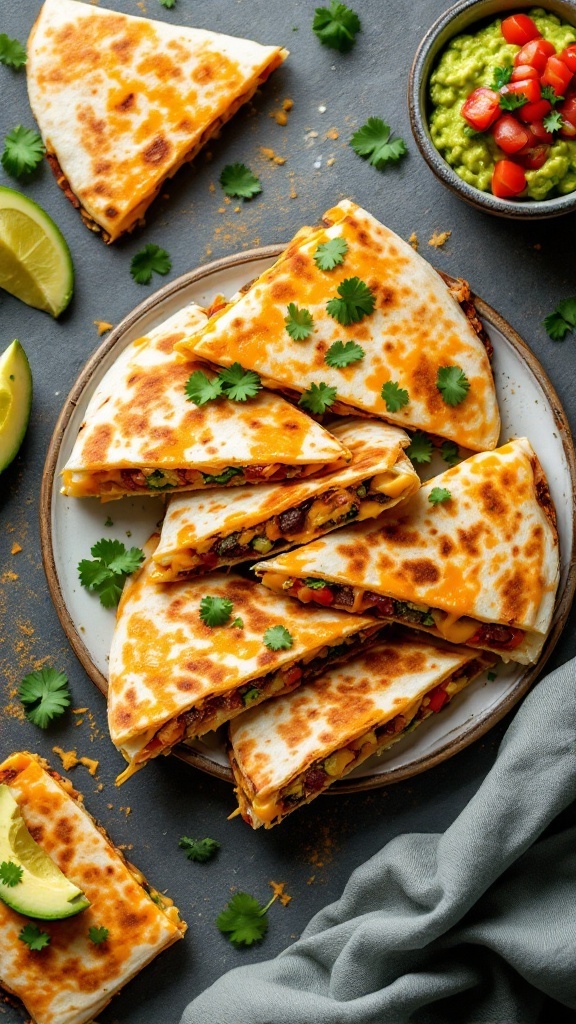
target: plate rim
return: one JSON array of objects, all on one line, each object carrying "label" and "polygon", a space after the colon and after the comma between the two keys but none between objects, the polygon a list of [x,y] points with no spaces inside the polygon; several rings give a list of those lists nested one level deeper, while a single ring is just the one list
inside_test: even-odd
[{"label": "plate rim", "polygon": [[[557,393],[544,368],[528,345],[502,315],[481,298],[471,293],[479,315],[503,334],[546,394],[558,431],[572,483],[572,551],[563,592],[556,610],[556,620],[536,664],[527,667],[527,671],[495,709],[480,720],[465,724],[458,739],[449,738],[433,752],[421,756],[407,765],[389,769],[377,775],[337,783],[326,791],[329,795],[353,793],[383,787],[417,775],[450,758],[484,735],[506,715],[528,691],[546,664],[565,626],[576,588],[576,452],[567,417]],[[53,502],[55,471],[65,431],[79,401],[95,372],[128,329],[157,306],[191,285],[230,268],[279,256],[287,246],[274,244],[229,255],[192,269],[161,288],[136,306],[124,317],[92,354],[82,368],[65,400],[51,436],[43,469],[39,507],[41,553],[50,596],[67,639],[87,674],[104,696],[107,692],[107,681],[93,662],[89,652],[69,613],[60,587],[53,547]],[[199,752],[181,744],[171,751],[181,760],[223,781],[233,783],[232,771]]]}]

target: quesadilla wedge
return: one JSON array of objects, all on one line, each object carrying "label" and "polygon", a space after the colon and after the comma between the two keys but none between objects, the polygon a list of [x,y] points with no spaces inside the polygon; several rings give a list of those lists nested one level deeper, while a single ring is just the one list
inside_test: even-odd
[{"label": "quesadilla wedge", "polygon": [[254,567],[266,586],[306,602],[313,601],[354,612],[368,612],[421,629],[451,641],[498,652],[504,660],[529,664],[537,660],[550,628],[559,576],[559,557],[555,513],[544,473],[527,438],[520,438],[492,452],[478,454],[424,484],[412,499],[371,523],[358,524]]},{"label": "quesadilla wedge", "polygon": [[319,229],[303,228],[271,268],[211,317],[203,329],[181,343],[182,350],[226,367],[237,360],[245,367],[258,370],[266,386],[286,391],[319,411],[316,394],[300,397],[300,393],[323,384],[336,391],[329,411],[344,414],[351,411],[381,418],[407,429],[420,429],[451,440],[475,452],[496,447],[500,422],[490,362],[466,283],[457,281],[454,295],[433,268],[404,241],[353,202],[345,200],[325,213]]},{"label": "quesadilla wedge", "polygon": [[112,11],[75,0],[46,0],[28,39],[27,81],[30,103],[45,144],[48,159],[58,183],[90,229],[101,233],[108,244],[143,222],[144,213],[165,182],[186,162],[192,160],[206,143],[288,56],[284,49],[199,29],[173,25]]},{"label": "quesadilla wedge", "polygon": [[[0,764],[0,784],[7,787],[16,802],[29,832],[70,881],[82,888],[91,905],[76,916],[61,920],[32,921],[0,901],[0,984],[8,992],[20,999],[36,1024],[84,1024],[95,1019],[116,993],[160,952],[182,937],[187,928],[169,897],[161,896],[113,844],[84,808],[81,797],[66,780],[35,755],[17,752]],[[43,948],[29,946],[25,938],[39,928],[50,940]]]},{"label": "quesadilla wedge", "polygon": [[377,517],[383,511],[412,495],[420,485],[419,477],[403,450],[409,443],[409,437],[402,431],[377,421],[350,418],[330,427],[332,435],[353,454],[349,464],[303,481],[237,488],[233,491],[212,490],[205,494],[193,493],[176,496],[169,502],[151,575],[154,580],[165,581],[256,558],[272,551],[276,552],[308,542],[350,521]]},{"label": "quesadilla wedge", "polygon": [[342,666],[330,668],[315,681],[282,698],[275,698],[261,707],[250,710],[230,724],[229,757],[237,786],[236,790],[241,816],[254,828],[275,826],[297,807],[307,803],[374,754],[390,747],[430,716],[448,705],[455,695],[498,659],[491,655],[411,635],[395,636],[378,642]]},{"label": "quesadilla wedge", "polygon": [[191,374],[199,370],[210,380],[215,376],[204,364],[183,361],[174,348],[177,341],[206,318],[204,312],[193,303],[147,334],[126,347],[101,381],[91,399],[71,455],[63,471],[63,493],[74,497],[99,496],[104,500],[137,493],[158,493],[292,478],[321,470],[331,463],[351,456],[344,446],[318,424],[277,395],[262,390],[246,401],[233,401],[223,396],[198,407],[186,397],[186,384]]},{"label": "quesadilla wedge", "polygon": [[[118,781],[122,781],[154,756],[169,753],[174,744],[203,735],[276,693],[284,693],[323,670],[328,661],[344,660],[362,643],[371,639],[381,625],[370,616],[351,616],[328,609],[299,609],[290,598],[271,594],[257,583],[234,574],[215,573],[199,579],[156,585],[150,580],[151,557],[126,585],[120,600],[109,665],[108,718],[112,741],[131,764]],[[158,539],[156,534],[145,548],[150,557]]]}]

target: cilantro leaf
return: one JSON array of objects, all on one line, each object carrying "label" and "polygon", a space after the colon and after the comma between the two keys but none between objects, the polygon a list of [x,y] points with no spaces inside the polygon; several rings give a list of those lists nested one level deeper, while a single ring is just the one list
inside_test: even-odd
[{"label": "cilantro leaf", "polygon": [[348,245],[345,238],[339,237],[335,237],[318,246],[314,254],[313,258],[318,268],[323,271],[330,271],[343,262],[348,249]]},{"label": "cilantro leaf", "polygon": [[407,390],[400,388],[398,382],[392,381],[388,381],[382,386],[381,395],[386,404],[387,411],[393,413],[397,412],[409,403],[409,394]]},{"label": "cilantro leaf", "polygon": [[135,254],[131,261],[130,268],[131,275],[136,283],[143,284],[147,284],[151,281],[153,272],[163,275],[168,274],[172,266],[171,260],[167,251],[154,244],[147,244],[142,250]]},{"label": "cilantro leaf", "polygon": [[141,549],[134,547],[127,550],[121,541],[103,538],[91,547],[91,554],[115,574],[123,573],[127,575],[133,573],[141,564],[144,556]]},{"label": "cilantro leaf", "polygon": [[343,342],[339,340],[332,344],[325,354],[325,361],[331,368],[343,368],[364,358],[365,354],[364,349],[359,345],[353,341]]},{"label": "cilantro leaf", "polygon": [[499,104],[501,109],[505,111],[513,111],[526,104],[527,98],[524,93],[509,92],[501,94]]},{"label": "cilantro leaf", "polygon": [[18,936],[19,940],[27,944],[32,951],[40,951],[50,944],[50,937],[48,933],[42,931],[35,925],[29,923],[23,927]]},{"label": "cilantro leaf", "polygon": [[293,645],[293,637],[285,627],[281,625],[276,625],[267,629],[263,638],[263,642],[270,650],[275,651],[290,649]]},{"label": "cilantro leaf", "polygon": [[41,161],[45,152],[45,148],[41,136],[36,132],[19,125],[6,135],[4,142],[4,150],[1,158],[1,162],[7,172],[13,176],[18,177],[28,174],[35,170]]},{"label": "cilantro leaf", "polygon": [[419,464],[431,462],[433,447],[431,440],[423,431],[415,431],[411,438],[411,442],[406,451],[407,456],[414,462]]},{"label": "cilantro leaf", "polygon": [[202,863],[209,861],[215,854],[222,844],[212,838],[195,839],[184,836],[178,841],[178,846],[186,851],[186,857],[190,860]]},{"label": "cilantro leaf", "polygon": [[391,129],[382,119],[375,117],[370,117],[365,124],[354,133],[350,141],[351,146],[357,155],[365,159],[373,166],[382,171],[389,161],[396,162],[407,153],[407,146],[403,139],[399,138],[390,141]]},{"label": "cilantro leaf", "polygon": [[175,7],[176,0],[159,0],[160,4],[167,9],[171,9]]},{"label": "cilantro leaf", "polygon": [[0,882],[8,887],[12,888],[21,882],[23,871],[22,867],[11,861],[3,861],[0,865]]},{"label": "cilantro leaf", "polygon": [[238,616],[230,623],[230,627],[232,628],[236,628],[243,629],[244,627],[244,623],[242,618]]},{"label": "cilantro leaf", "polygon": [[242,163],[236,163],[225,166],[220,175],[219,181],[226,195],[241,198],[248,200],[257,194],[262,192],[262,187],[260,181],[247,166]]},{"label": "cilantro leaf", "polygon": [[52,720],[62,715],[71,702],[67,676],[51,667],[45,667],[28,674],[23,678],[18,691],[18,695],[24,707],[26,717],[34,724],[42,728],[46,728]]},{"label": "cilantro leaf", "polygon": [[495,672],[491,671],[487,673],[487,677],[486,677],[488,681],[493,681],[497,678],[497,674]]},{"label": "cilantro leaf", "polygon": [[233,603],[230,599],[209,596],[205,596],[200,602],[199,611],[200,617],[203,622],[211,628],[226,625],[231,616],[233,607]]},{"label": "cilantro leaf", "polygon": [[267,911],[276,897],[274,896],[263,908],[255,898],[246,893],[238,892],[233,897],[222,912],[217,916],[216,923],[219,930],[228,937],[229,941],[236,947],[251,945],[262,940],[268,929]]},{"label": "cilantro leaf", "polygon": [[513,65],[506,65],[504,66],[498,66],[493,68],[493,81],[490,88],[495,91],[499,91],[503,86],[507,85],[510,81],[513,70],[514,70]]},{"label": "cilantro leaf", "polygon": [[467,137],[474,138],[483,134],[483,132],[476,130],[470,125],[466,124],[463,129],[463,132]]},{"label": "cilantro leaf", "polygon": [[88,936],[91,942],[96,945],[99,945],[105,942],[109,936],[109,931],[106,927],[100,926],[90,926],[88,930]]},{"label": "cilantro leaf", "polygon": [[451,406],[457,406],[465,399],[468,393],[470,386],[469,382],[463,370],[458,365],[441,367],[437,372],[436,387],[440,392],[445,403]]},{"label": "cilantro leaf", "polygon": [[450,466],[456,466],[460,461],[459,447],[453,441],[445,441],[441,446],[440,453],[445,462]]},{"label": "cilantro leaf", "polygon": [[13,68],[18,69],[26,64],[27,59],[26,48],[18,40],[9,38],[4,32],[0,36],[0,63]]},{"label": "cilantro leaf", "polygon": [[322,382],[318,385],[312,383],[309,389],[302,394],[298,404],[309,411],[317,415],[322,415],[328,407],[332,405],[336,399],[337,389]]},{"label": "cilantro leaf", "polygon": [[432,489],[428,498],[429,502],[434,505],[446,502],[452,500],[451,492],[445,488],[439,487],[437,486]]},{"label": "cilantro leaf", "polygon": [[324,580],[313,578],[305,578],[304,583],[307,588],[314,590],[318,590],[323,588],[327,585]]},{"label": "cilantro leaf", "polygon": [[546,85],[541,88],[541,99],[547,100],[554,106],[559,102],[563,101],[564,97],[557,94],[554,89],[551,85]]},{"label": "cilantro leaf", "polygon": [[349,52],[355,43],[355,36],[361,29],[361,23],[357,14],[351,9],[336,0],[331,0],[329,7],[316,8],[312,28],[317,37],[322,44],[337,50],[342,53]]},{"label": "cilantro leaf", "polygon": [[553,110],[543,117],[543,124],[546,131],[552,133],[561,129],[563,125],[563,119],[560,112]]},{"label": "cilantro leaf", "polygon": [[91,551],[94,560],[84,559],[77,565],[81,586],[98,594],[101,604],[107,609],[117,607],[126,578],[138,569],[144,559],[144,553],[140,548],[134,547],[127,549],[121,541],[108,538],[103,538],[92,546]]},{"label": "cilantro leaf", "polygon": [[360,321],[367,315],[371,314],[374,310],[377,298],[367,285],[357,277],[344,279],[337,288],[339,298],[333,298],[328,301],[326,308],[328,314],[339,322],[344,327]]},{"label": "cilantro leaf", "polygon": [[242,474],[243,470],[238,467],[228,467],[218,474],[207,474],[203,473],[203,482],[207,484],[212,484],[223,485],[229,482],[229,481],[233,476]]},{"label": "cilantro leaf", "polygon": [[292,339],[299,342],[305,340],[312,334],[314,327],[314,322],[311,313],[306,308],[300,308],[294,303],[290,303],[287,308],[287,315],[284,321],[287,332]]},{"label": "cilantro leaf", "polygon": [[223,394],[232,401],[244,401],[255,396],[262,387],[259,375],[255,372],[250,370],[245,370],[240,363],[235,362],[228,368],[221,370],[217,379],[220,383]]},{"label": "cilantro leaf", "polygon": [[551,338],[555,341],[563,340],[565,334],[576,329],[576,296],[562,301],[557,305],[556,309],[545,317],[543,325]]},{"label": "cilantro leaf", "polygon": [[222,387],[218,376],[211,381],[202,371],[198,370],[192,373],[188,379],[185,386],[186,397],[198,407],[221,396],[222,392]]}]

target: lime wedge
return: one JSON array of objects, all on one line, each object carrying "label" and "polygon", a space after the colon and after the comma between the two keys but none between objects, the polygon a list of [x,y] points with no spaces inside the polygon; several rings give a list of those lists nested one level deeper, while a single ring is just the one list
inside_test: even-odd
[{"label": "lime wedge", "polygon": [[12,189],[0,186],[0,287],[29,305],[47,312],[57,318],[69,304],[73,291],[74,273],[70,250],[58,227],[41,207],[24,195]]},{"label": "lime wedge", "polygon": [[19,341],[15,340],[0,357],[0,473],[13,461],[23,441],[30,415],[32,400],[32,376],[27,357]]}]

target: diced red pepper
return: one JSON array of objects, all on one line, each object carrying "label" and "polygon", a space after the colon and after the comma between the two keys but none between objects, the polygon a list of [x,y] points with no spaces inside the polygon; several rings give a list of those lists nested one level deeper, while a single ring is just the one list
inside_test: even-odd
[{"label": "diced red pepper", "polygon": [[513,82],[519,81],[525,79],[539,79],[539,73],[537,69],[530,65],[520,65],[515,67],[511,75],[510,81]]},{"label": "diced red pepper", "polygon": [[528,15],[520,13],[506,18],[502,21],[501,28],[502,33],[507,43],[523,46],[526,43],[540,36],[540,33],[535,23]]},{"label": "diced red pepper", "polygon": [[449,696],[441,683],[428,694],[429,700],[426,711],[427,710],[434,712],[439,712],[444,705],[448,702]]},{"label": "diced red pepper", "polygon": [[528,41],[515,56],[514,61],[514,66],[527,65],[534,67],[542,73],[549,57],[556,54],[555,46],[550,42],[542,38]]},{"label": "diced red pepper", "polygon": [[531,104],[541,100],[541,91],[539,82],[535,79],[525,79],[518,81],[512,82],[502,87],[501,92],[502,95],[510,94],[523,95],[527,103]]},{"label": "diced red pepper", "polygon": [[494,138],[498,146],[507,154],[514,154],[529,144],[530,140],[530,131],[523,126],[510,114],[505,113],[496,121],[492,129]]},{"label": "diced red pepper", "polygon": [[474,130],[482,132],[489,128],[500,114],[500,96],[498,92],[484,87],[479,87],[468,96],[461,108],[461,115]]},{"label": "diced red pepper", "polygon": [[564,96],[567,87],[572,79],[573,73],[564,61],[560,59],[556,54],[548,58],[541,80],[542,85],[550,85],[558,96]]},{"label": "diced red pepper", "polygon": [[568,67],[572,72],[573,74],[576,73],[576,44],[572,44],[563,50],[558,56]]},{"label": "diced red pepper", "polygon": [[495,163],[492,179],[492,191],[495,196],[499,198],[509,198],[520,194],[526,188],[526,178],[525,173],[522,167],[510,160],[500,160]]},{"label": "diced red pepper", "polygon": [[334,595],[329,586],[325,586],[321,588],[313,591],[315,602],[323,606],[329,606],[333,604],[334,600]]},{"label": "diced red pepper", "polygon": [[299,666],[294,666],[287,671],[282,677],[285,688],[296,684],[301,678],[303,674],[302,670]]},{"label": "diced red pepper", "polygon": [[552,109],[552,105],[547,99],[540,99],[535,102],[525,103],[518,111],[518,115],[522,121],[529,122],[541,120]]},{"label": "diced red pepper", "polygon": [[510,627],[498,624],[483,624],[471,638],[467,642],[468,645],[482,644],[500,650],[512,650],[521,644],[525,637],[525,632],[515,627]]}]

